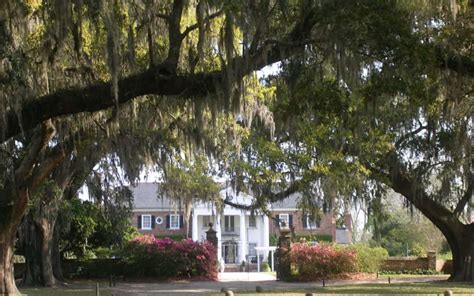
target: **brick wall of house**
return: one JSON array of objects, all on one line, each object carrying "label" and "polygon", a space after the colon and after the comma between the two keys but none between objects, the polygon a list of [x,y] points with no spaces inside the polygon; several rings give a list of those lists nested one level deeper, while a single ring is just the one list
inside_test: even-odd
[{"label": "brick wall of house", "polygon": [[[186,220],[185,222],[184,215],[182,219],[183,225],[181,225],[180,229],[168,229],[166,226],[166,216],[172,214],[176,213],[167,211],[142,211],[140,212],[134,212],[132,215],[132,226],[137,227],[138,231],[143,234],[151,234],[157,236],[173,236],[178,235],[186,237],[187,227]],[[153,223],[154,224],[151,230],[141,229],[139,226],[138,220],[141,215],[152,215],[152,217],[160,217],[164,220],[161,224]],[[192,222],[190,221],[189,232],[192,228],[191,226]],[[182,211],[175,214],[178,214],[183,215]],[[191,233],[188,234],[191,236]]]},{"label": "brick wall of house", "polygon": [[[139,212],[134,212],[131,217],[132,225],[138,228],[139,232],[143,234],[151,234],[156,236],[177,235],[186,236],[187,225],[183,216],[183,226],[179,229],[170,229],[166,228],[166,215],[174,214],[176,212],[164,211],[141,211]],[[336,237],[336,225],[334,216],[332,212],[322,216],[320,223],[320,227],[315,229],[305,229],[303,223],[303,212],[294,210],[292,211],[286,211],[284,210],[280,211],[276,210],[272,212],[272,217],[281,214],[286,213],[292,216],[292,229],[294,234],[299,235],[330,235],[334,241]],[[152,230],[147,230],[139,228],[138,217],[142,215],[152,215],[152,217],[163,217],[163,224],[158,224],[154,223]],[[269,222],[270,230],[270,235],[279,235],[279,227],[272,218]],[[189,220],[189,237],[191,237],[192,225],[192,219]],[[183,215],[182,211],[175,214],[178,214]]]},{"label": "brick wall of house", "polygon": [[[301,211],[292,210],[294,211],[276,210],[272,211],[272,217],[277,217],[275,216],[283,213],[292,215],[292,231],[297,235],[331,235],[334,241],[336,237],[336,223],[333,212],[328,213],[322,216],[320,223],[320,227],[315,229],[308,229],[304,228],[303,219],[304,215],[305,214]],[[273,235],[274,234],[278,236],[280,232],[279,227],[274,219],[272,219],[270,225],[270,234]]]}]

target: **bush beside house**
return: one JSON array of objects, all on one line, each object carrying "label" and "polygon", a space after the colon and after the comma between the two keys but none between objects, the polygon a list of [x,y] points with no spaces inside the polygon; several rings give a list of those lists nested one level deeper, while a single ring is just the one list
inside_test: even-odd
[{"label": "bush beside house", "polygon": [[352,246],[343,247],[332,244],[324,243],[314,245],[303,242],[301,243],[293,243],[291,246],[291,260],[294,276],[296,280],[313,280],[335,278],[343,276],[347,274],[356,272],[371,273],[378,272],[384,261],[388,257],[388,252],[383,248],[371,248],[367,245],[359,244]]},{"label": "bush beside house", "polygon": [[358,271],[361,272],[372,273],[379,272],[384,262],[388,257],[388,251],[382,247],[378,247],[372,248],[365,244],[356,244],[351,246],[357,254],[357,259]]},{"label": "bush beside house", "polygon": [[144,235],[136,238],[128,243],[124,251],[125,266],[129,274],[134,274],[134,276],[164,278],[202,276],[211,279],[217,279],[217,253],[215,247],[208,242],[195,242],[190,239],[186,239],[179,241],[175,241],[169,238],[158,239],[150,235]]},{"label": "bush beside house", "polygon": [[355,250],[348,248],[339,248],[331,244],[325,244],[311,245],[307,243],[293,243],[291,246],[291,262],[295,272],[295,278],[299,280],[315,280],[325,278],[333,278],[345,273],[356,272],[358,267],[357,264],[357,258]]}]

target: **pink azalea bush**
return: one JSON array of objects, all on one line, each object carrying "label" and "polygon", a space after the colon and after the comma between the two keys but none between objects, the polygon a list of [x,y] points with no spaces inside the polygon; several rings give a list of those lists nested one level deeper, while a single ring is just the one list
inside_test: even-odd
[{"label": "pink azalea bush", "polygon": [[124,257],[129,270],[136,276],[166,278],[199,276],[203,276],[212,279],[217,279],[217,255],[216,248],[208,242],[195,242],[190,239],[184,239],[180,241],[174,241],[169,238],[158,239],[150,235],[144,235],[131,240],[125,248]]},{"label": "pink azalea bush", "polygon": [[333,278],[343,274],[357,271],[357,255],[355,249],[345,248],[339,248],[330,244],[325,244],[311,245],[307,243],[293,243],[291,246],[291,252],[290,254],[292,266],[296,269],[296,278],[303,280],[311,280],[327,278]]}]

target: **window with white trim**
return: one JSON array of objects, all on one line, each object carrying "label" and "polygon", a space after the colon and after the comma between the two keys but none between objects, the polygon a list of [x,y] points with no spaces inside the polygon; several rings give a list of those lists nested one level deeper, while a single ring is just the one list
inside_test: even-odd
[{"label": "window with white trim", "polygon": [[171,214],[170,217],[170,229],[179,229],[180,227],[180,215],[178,214]]},{"label": "window with white trim", "polygon": [[257,247],[257,243],[249,243],[248,246],[248,255],[251,256],[256,256],[257,254],[256,249],[255,251],[255,247]]},{"label": "window with white trim", "polygon": [[209,226],[210,221],[211,223],[211,216],[202,216],[202,222],[203,220],[202,227],[203,228],[208,228]]},{"label": "window with white trim", "polygon": [[225,216],[224,222],[224,226],[225,232],[234,232],[235,228],[234,227],[234,216]]},{"label": "window with white trim", "polygon": [[313,218],[309,215],[306,215],[306,229],[316,229],[320,227],[320,220],[317,218]]},{"label": "window with white trim", "polygon": [[250,215],[249,218],[249,228],[256,228],[256,216],[254,215]]},{"label": "window with white trim", "polygon": [[287,213],[281,213],[283,214],[279,214],[279,226],[282,227],[283,223],[288,227],[289,227],[289,214]]},{"label": "window with white trim", "polygon": [[142,215],[141,220],[141,229],[146,230],[151,230],[152,228],[152,216],[150,215]]}]

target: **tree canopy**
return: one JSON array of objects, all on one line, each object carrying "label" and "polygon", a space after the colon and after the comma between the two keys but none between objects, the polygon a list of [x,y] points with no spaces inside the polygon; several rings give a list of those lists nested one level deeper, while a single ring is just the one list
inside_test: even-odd
[{"label": "tree canopy", "polygon": [[[88,0],[8,1],[0,2],[0,146],[2,173],[0,177],[0,206],[5,215],[0,216],[0,294],[17,291],[11,276],[11,254],[16,228],[25,212],[30,192],[34,192],[65,162],[89,152],[95,155],[84,175],[101,159],[122,167],[128,179],[134,180],[146,165],[162,165],[179,155],[193,151],[221,164],[238,188],[250,187],[258,198],[255,207],[263,207],[266,201],[279,199],[296,190],[304,191],[303,207],[312,208],[343,199],[347,208],[353,199],[364,199],[371,205],[385,185],[403,195],[443,232],[453,251],[455,279],[472,280],[471,265],[462,262],[474,253],[474,231],[465,214],[472,197],[472,125],[474,60],[472,51],[474,6],[473,0],[445,1],[348,1],[312,0],[256,1],[178,0],[92,1]],[[259,83],[253,72],[278,62],[281,70]],[[316,191],[321,200],[311,198]]]}]

